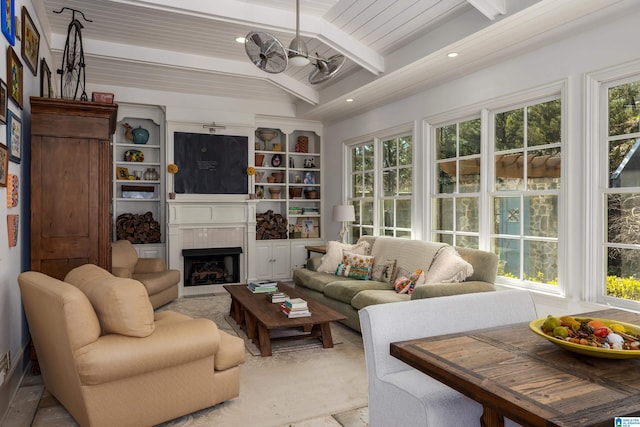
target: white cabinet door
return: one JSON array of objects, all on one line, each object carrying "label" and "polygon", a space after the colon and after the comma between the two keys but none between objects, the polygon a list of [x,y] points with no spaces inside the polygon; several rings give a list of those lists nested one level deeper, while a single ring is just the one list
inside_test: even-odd
[{"label": "white cabinet door", "polygon": [[257,280],[265,280],[272,279],[273,264],[272,257],[272,244],[268,242],[264,243],[260,242],[256,242],[255,247],[255,272]]},{"label": "white cabinet door", "polygon": [[[321,240],[316,240],[303,239],[299,240],[291,240],[291,267],[292,271],[297,269],[304,268],[306,264],[308,257],[308,253],[304,246],[322,246],[326,243]],[[311,256],[320,256],[321,254],[312,251]]]},{"label": "white cabinet door", "polygon": [[273,262],[273,279],[288,279],[291,277],[290,256],[290,245],[288,241],[278,243],[273,243],[273,250],[272,254]]},{"label": "white cabinet door", "polygon": [[163,244],[139,244],[134,246],[138,254],[138,258],[158,258],[165,259],[165,252]]},{"label": "white cabinet door", "polygon": [[288,279],[291,277],[290,257],[290,248],[289,241],[285,241],[261,242],[256,242],[255,247],[255,271],[257,280]]}]

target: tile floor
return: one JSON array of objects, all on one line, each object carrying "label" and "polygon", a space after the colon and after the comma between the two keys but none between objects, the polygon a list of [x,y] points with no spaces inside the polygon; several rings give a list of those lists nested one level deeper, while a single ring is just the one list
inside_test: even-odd
[{"label": "tile floor", "polygon": [[[6,418],[0,427],[77,427],[77,424],[62,406],[45,390],[40,376],[28,373],[23,380],[15,397],[11,404]],[[368,427],[368,407],[353,410],[285,425],[280,427]]]}]

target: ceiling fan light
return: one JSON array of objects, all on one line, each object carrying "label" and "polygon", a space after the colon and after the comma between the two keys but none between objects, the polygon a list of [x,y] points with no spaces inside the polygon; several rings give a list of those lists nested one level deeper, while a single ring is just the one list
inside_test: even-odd
[{"label": "ceiling fan light", "polygon": [[308,50],[303,40],[299,37],[295,37],[291,42],[289,46],[288,53],[289,63],[294,66],[305,66],[310,63],[308,56]]}]

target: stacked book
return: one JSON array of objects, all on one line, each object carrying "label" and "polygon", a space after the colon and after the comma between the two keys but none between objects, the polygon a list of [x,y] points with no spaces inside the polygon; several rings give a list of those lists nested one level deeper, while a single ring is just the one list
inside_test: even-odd
[{"label": "stacked book", "polygon": [[309,311],[307,303],[304,299],[300,298],[286,299],[281,305],[281,311],[289,318],[307,317],[311,316],[311,312]]},{"label": "stacked book", "polygon": [[270,292],[272,293],[267,293],[266,298],[269,302],[274,303],[281,303],[289,299],[288,295],[282,292]]},{"label": "stacked book", "polygon": [[257,281],[255,282],[249,282],[248,287],[251,292],[256,293],[270,293],[275,292],[278,290],[277,286],[277,282],[273,281]]}]

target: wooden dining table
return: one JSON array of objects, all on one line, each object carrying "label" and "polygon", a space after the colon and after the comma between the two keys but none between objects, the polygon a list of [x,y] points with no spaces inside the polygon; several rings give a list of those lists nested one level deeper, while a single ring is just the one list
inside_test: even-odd
[{"label": "wooden dining table", "polygon": [[[610,359],[579,354],[562,348],[531,331],[527,322],[461,333],[429,337],[393,343],[389,346],[391,355],[482,404],[484,409],[480,422],[483,427],[502,427],[506,417],[524,426],[570,426],[574,427],[599,426],[613,427],[615,417],[640,417],[640,358]],[[612,319],[640,326],[640,314],[616,309],[607,309],[575,315],[581,317]]]}]

